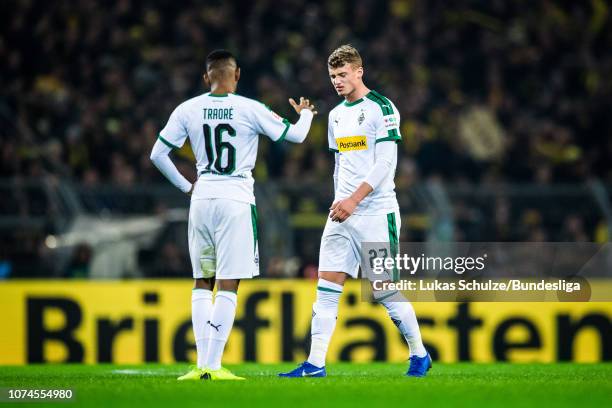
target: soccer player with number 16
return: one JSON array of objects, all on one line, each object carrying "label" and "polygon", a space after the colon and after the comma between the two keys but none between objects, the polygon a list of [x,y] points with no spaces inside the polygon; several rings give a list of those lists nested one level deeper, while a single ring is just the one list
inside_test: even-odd
[{"label": "soccer player with number 16", "polygon": [[[288,100],[301,118],[294,124],[279,116],[257,101],[234,94],[241,73],[235,58],[229,51],[217,50],[207,56],[204,78],[211,91],[183,102],[173,112],[153,148],[150,158],[163,174],[178,188],[191,196],[188,226],[189,250],[195,283],[192,293],[192,320],[197,352],[197,365],[178,380],[243,380],[221,366],[222,355],[235,318],[238,284],[241,279],[249,279],[259,275],[259,263],[256,220],[257,216],[251,171],[255,165],[259,134],[264,134],[277,143],[284,140],[300,143],[306,139],[315,110],[308,99],[300,98],[300,103]],[[183,177],[168,156],[170,151],[183,145],[188,136],[197,162],[198,180],[193,184]],[[213,288],[216,280],[218,288],[213,304]]]}]

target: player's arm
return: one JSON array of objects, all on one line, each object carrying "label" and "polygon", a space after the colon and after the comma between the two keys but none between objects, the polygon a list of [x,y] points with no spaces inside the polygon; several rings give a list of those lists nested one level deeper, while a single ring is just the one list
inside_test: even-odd
[{"label": "player's arm", "polygon": [[289,102],[294,109],[300,116],[299,120],[294,124],[289,126],[285,139],[291,142],[297,143],[301,143],[305,140],[311,125],[313,117],[318,113],[310,102],[309,100],[301,96],[298,104],[293,98],[289,98]]},{"label": "player's arm", "polygon": [[150,157],[151,161],[170,182],[182,191],[188,194],[191,194],[193,186],[178,170],[168,155],[173,150],[163,142],[159,137],[154,145]]},{"label": "player's arm", "polygon": [[333,175],[334,187],[334,194],[336,191],[338,186],[339,164],[340,166],[339,157],[339,152],[336,140],[335,139],[332,125],[333,121],[333,111],[328,114],[328,145],[329,151],[334,153],[334,171]]},{"label": "player's arm", "polygon": [[187,136],[187,132],[180,119],[180,112],[178,107],[172,114],[167,124],[160,133],[158,139],[154,145],[150,157],[151,161],[170,182],[182,191],[190,195],[193,189],[193,184],[188,181],[178,170],[168,155],[173,149],[177,149],[184,144]]},{"label": "player's arm", "polygon": [[338,185],[338,176],[340,163],[338,154],[334,154],[334,171],[333,175],[334,187],[334,193],[336,192]]},{"label": "player's arm", "polygon": [[305,140],[311,125],[313,117],[317,113],[314,107],[308,99],[301,97],[299,105],[293,99],[289,99],[289,102],[300,116],[299,120],[295,124],[291,124],[287,119],[284,119],[265,107],[264,105],[256,104],[255,115],[256,131],[266,135],[276,142],[284,140],[296,143],[301,143]]}]

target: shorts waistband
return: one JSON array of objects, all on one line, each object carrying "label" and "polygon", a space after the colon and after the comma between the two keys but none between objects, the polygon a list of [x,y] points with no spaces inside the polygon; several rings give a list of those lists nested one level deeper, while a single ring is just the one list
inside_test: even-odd
[{"label": "shorts waistband", "polygon": [[221,173],[211,170],[204,170],[200,172],[199,171],[199,176],[207,174],[219,176],[233,177],[238,178],[246,179],[247,177],[244,173],[236,174],[225,174]]}]

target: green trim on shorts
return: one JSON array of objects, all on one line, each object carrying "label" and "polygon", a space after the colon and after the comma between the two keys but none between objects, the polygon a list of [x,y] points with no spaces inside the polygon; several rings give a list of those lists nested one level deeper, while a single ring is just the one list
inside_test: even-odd
[{"label": "green trim on shorts", "polygon": [[251,215],[252,227],[254,242],[254,254],[256,254],[257,244],[258,240],[257,225],[258,214],[257,213],[256,205],[252,204],[251,205]]},{"label": "green trim on shorts", "polygon": [[[398,239],[397,225],[395,216],[395,212],[387,214],[390,249],[391,257],[395,259],[398,252],[398,248],[399,244]],[[399,279],[399,272],[394,262],[394,265],[392,275],[392,281],[396,283]]]}]

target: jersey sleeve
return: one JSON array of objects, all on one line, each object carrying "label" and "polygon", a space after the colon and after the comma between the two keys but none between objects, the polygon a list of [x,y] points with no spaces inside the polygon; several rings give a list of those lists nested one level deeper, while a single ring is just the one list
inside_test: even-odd
[{"label": "jersey sleeve", "polygon": [[277,142],[283,141],[291,124],[287,119],[283,118],[275,113],[264,104],[255,101],[251,104],[252,108],[252,117],[255,131],[260,134],[263,134],[269,137],[272,141]]},{"label": "jersey sleeve", "polygon": [[184,124],[182,117],[182,109],[180,104],[172,113],[166,125],[159,133],[159,139],[170,148],[174,149],[178,149],[182,147],[188,135],[186,126]]},{"label": "jersey sleeve", "polygon": [[381,105],[381,111],[376,121],[376,143],[387,141],[394,141],[396,142],[401,141],[400,126],[400,115],[396,108],[391,102],[387,100],[387,103]]},{"label": "jersey sleeve", "polygon": [[333,112],[330,112],[329,116],[328,117],[328,148],[330,152],[338,153],[339,151],[336,140],[334,136],[333,127],[334,121]]}]

